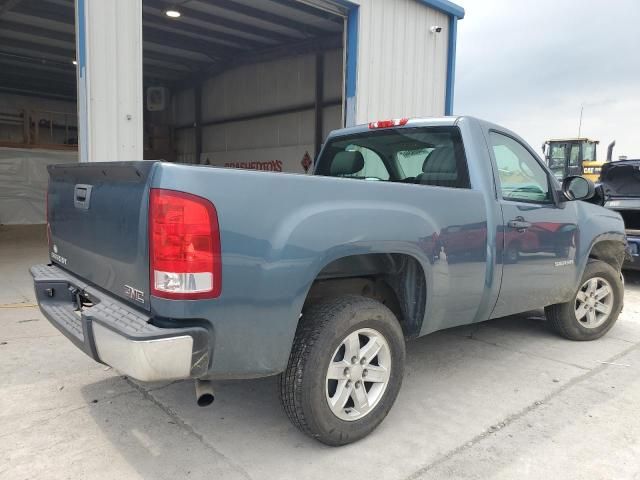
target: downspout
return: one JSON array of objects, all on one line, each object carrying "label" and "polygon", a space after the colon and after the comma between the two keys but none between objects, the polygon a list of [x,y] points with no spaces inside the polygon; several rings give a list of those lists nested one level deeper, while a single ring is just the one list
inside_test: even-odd
[{"label": "downspout", "polygon": [[357,77],[358,47],[359,8],[359,6],[353,4],[349,10],[346,25],[346,55],[345,88],[345,126],[348,127],[356,125],[356,99]]},{"label": "downspout", "polygon": [[456,45],[457,37],[457,27],[458,17],[451,15],[453,16],[449,16],[449,30],[447,64],[447,77],[445,103],[445,116],[453,115],[454,92],[455,80]]}]

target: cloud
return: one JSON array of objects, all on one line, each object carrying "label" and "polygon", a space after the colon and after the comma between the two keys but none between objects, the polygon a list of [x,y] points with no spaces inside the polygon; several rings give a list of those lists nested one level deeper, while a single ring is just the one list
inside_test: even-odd
[{"label": "cloud", "polygon": [[[454,113],[475,115],[503,125],[519,133],[536,149],[549,137],[577,136],[580,108],[585,107],[581,134],[599,140],[605,145],[616,138],[615,155],[624,154],[640,159],[640,27],[640,0],[619,0],[607,2],[599,0],[539,0],[535,2],[522,0],[458,0],[468,14],[459,23]],[[599,157],[604,158],[606,148],[600,146]]]}]

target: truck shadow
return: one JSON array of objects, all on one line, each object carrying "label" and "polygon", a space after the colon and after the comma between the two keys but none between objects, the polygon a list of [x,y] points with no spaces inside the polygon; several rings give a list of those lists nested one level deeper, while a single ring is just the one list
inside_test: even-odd
[{"label": "truck shadow", "polygon": [[[384,477],[404,477],[448,451],[456,448],[517,412],[527,408],[574,378],[597,366],[595,359],[605,360],[623,351],[630,344],[611,335],[597,342],[567,342],[548,331],[542,312],[533,312],[523,316],[500,319],[432,334],[408,343],[404,384],[397,401],[388,418],[372,435],[355,444],[337,449],[326,447],[298,432],[288,421],[279,404],[277,377],[257,380],[216,382],[216,400],[210,408],[196,407],[192,381],[156,385],[137,385],[129,395],[89,410],[105,436],[144,478],[160,478],[189,471],[192,478],[214,474],[226,477],[279,478],[325,478],[326,470],[318,465],[333,465],[345,475]],[[88,403],[95,386],[85,386],[82,391]],[[358,457],[358,462],[345,461],[345,452]],[[407,451],[417,449],[421,454],[408,456]],[[102,383],[118,381],[115,377]]]}]

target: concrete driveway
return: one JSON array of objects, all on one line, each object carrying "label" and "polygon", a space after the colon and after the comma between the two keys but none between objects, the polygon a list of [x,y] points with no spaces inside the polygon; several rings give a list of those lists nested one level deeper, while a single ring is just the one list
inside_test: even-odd
[{"label": "concrete driveway", "polygon": [[527,478],[640,478],[640,275],[627,275],[626,307],[616,327],[603,340],[587,343],[570,342],[549,333],[541,313],[503,319],[437,333],[409,343],[404,386],[388,418],[374,434],[359,443],[341,448],[328,448],[302,435],[289,423],[279,405],[276,379],[218,383],[216,402],[205,410],[196,406],[191,382],[180,382],[141,386],[88,359],[48,323],[35,308],[28,265],[48,261],[43,228],[0,228],[0,478],[128,478],[318,479]]}]

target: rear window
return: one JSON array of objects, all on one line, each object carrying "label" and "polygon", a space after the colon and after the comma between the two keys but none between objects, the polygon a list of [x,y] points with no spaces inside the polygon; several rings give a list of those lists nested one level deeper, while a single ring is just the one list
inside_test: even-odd
[{"label": "rear window", "polygon": [[370,131],[354,135],[336,138],[327,144],[319,160],[315,173],[317,175],[339,177],[370,181],[387,181],[455,188],[469,188],[469,176],[461,136],[458,127],[417,127]]}]

